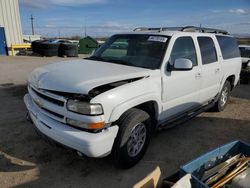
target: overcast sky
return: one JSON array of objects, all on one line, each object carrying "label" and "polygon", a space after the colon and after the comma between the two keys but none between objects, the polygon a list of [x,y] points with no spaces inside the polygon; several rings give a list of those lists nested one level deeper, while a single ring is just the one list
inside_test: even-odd
[{"label": "overcast sky", "polygon": [[176,0],[174,1],[168,0],[85,0],[19,0],[22,25],[24,34],[31,34],[31,29],[29,17],[32,13],[34,17],[35,33],[50,37],[57,36],[70,36],[75,35],[84,36],[86,24],[86,33],[91,36],[109,36],[115,33],[120,32],[129,31],[138,26],[150,26],[154,27],[163,26],[177,26],[192,25],[199,26],[200,23],[203,26],[225,29],[234,34],[250,34],[250,0]]}]

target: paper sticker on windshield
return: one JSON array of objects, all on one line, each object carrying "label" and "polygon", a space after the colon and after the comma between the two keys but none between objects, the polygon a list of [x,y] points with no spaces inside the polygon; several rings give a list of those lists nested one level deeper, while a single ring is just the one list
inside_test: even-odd
[{"label": "paper sticker on windshield", "polygon": [[148,38],[148,42],[149,41],[161,42],[165,43],[167,40],[167,38],[166,37],[158,36],[151,36]]}]

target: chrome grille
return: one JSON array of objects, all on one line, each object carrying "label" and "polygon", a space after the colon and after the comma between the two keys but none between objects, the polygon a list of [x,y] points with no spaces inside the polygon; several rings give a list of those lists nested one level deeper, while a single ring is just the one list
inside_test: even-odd
[{"label": "chrome grille", "polygon": [[65,98],[62,96],[57,95],[46,90],[38,89],[34,87],[30,86],[28,86],[28,90],[31,97],[33,101],[43,114],[46,115],[55,120],[65,123],[65,121],[66,117],[64,116],[66,108],[65,109],[66,102],[66,98]]},{"label": "chrome grille", "polygon": [[55,104],[59,105],[60,106],[64,106],[64,102],[53,98],[49,97],[48,96],[43,94],[40,92],[39,92],[33,88],[31,89],[39,96],[45,100],[46,100]]}]

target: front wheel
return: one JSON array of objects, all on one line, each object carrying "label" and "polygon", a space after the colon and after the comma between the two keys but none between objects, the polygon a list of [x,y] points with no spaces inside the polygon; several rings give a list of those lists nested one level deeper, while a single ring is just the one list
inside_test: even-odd
[{"label": "front wheel", "polygon": [[133,166],[141,160],[145,153],[150,140],[151,134],[150,127],[151,129],[151,120],[149,114],[144,111],[139,109],[133,108],[124,113],[118,121],[119,128],[119,132],[117,136],[115,144],[113,149],[115,161],[118,166],[124,168],[129,168]]},{"label": "front wheel", "polygon": [[221,91],[220,94],[218,101],[215,103],[214,110],[219,112],[224,110],[228,102],[230,96],[231,90],[231,85],[229,81],[226,81],[223,86]]}]

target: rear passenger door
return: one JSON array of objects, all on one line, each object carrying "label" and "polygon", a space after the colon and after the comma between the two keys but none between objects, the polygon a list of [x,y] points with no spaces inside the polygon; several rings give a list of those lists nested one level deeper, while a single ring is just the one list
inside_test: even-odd
[{"label": "rear passenger door", "polygon": [[206,102],[214,98],[218,93],[220,87],[221,73],[221,65],[218,61],[218,57],[213,38],[208,36],[201,36],[197,38],[199,46],[202,64],[202,81],[200,93],[200,98],[202,103]]}]

